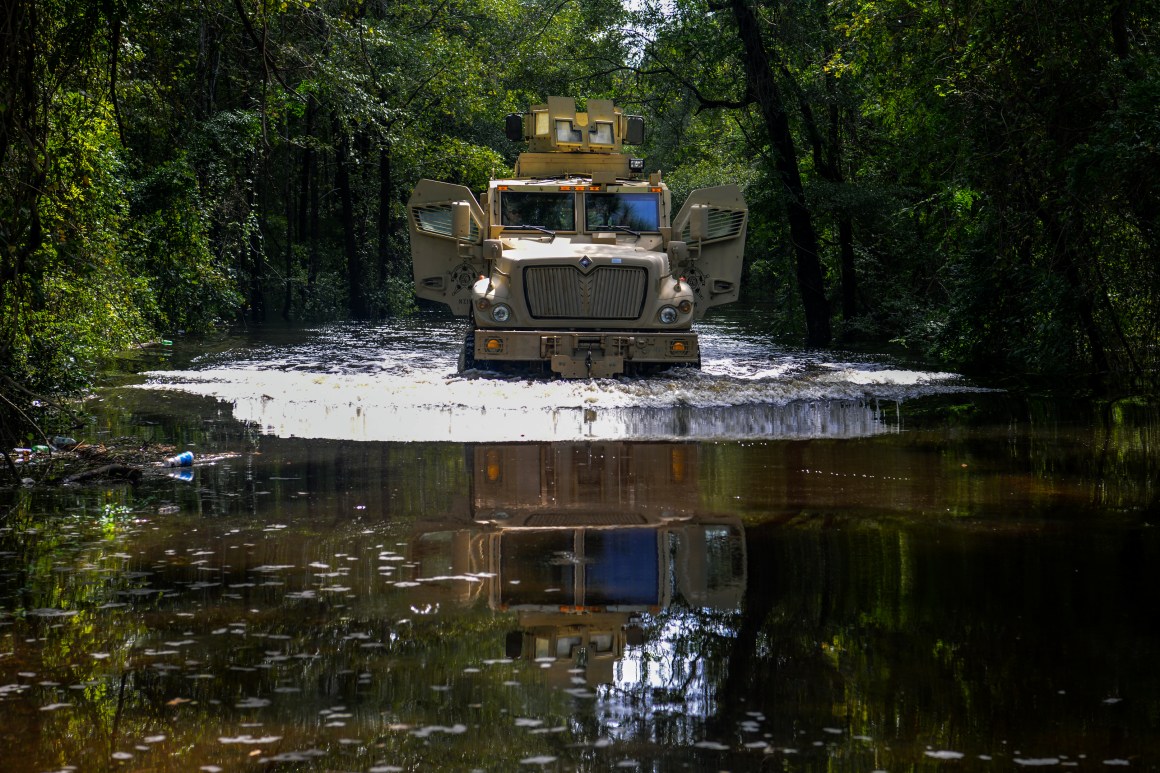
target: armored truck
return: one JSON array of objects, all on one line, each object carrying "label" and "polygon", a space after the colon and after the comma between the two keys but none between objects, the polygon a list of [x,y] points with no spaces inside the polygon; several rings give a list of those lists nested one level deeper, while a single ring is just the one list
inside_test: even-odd
[{"label": "armored truck", "polygon": [[643,160],[624,153],[624,146],[643,143],[644,121],[605,100],[589,99],[584,112],[578,112],[573,98],[549,97],[547,102],[506,118],[507,138],[529,144],[516,162],[512,179],[493,179],[478,200],[465,186],[423,179],[407,203],[416,296],[448,305],[454,314],[468,318],[468,329],[459,359],[459,369],[501,370],[514,368],[575,379],[651,372],[673,366],[700,367],[700,345],[691,325],[712,308],[738,298],[748,211],[742,193],[734,184],[693,191],[674,216],[669,191],[659,172],[645,173]]}]

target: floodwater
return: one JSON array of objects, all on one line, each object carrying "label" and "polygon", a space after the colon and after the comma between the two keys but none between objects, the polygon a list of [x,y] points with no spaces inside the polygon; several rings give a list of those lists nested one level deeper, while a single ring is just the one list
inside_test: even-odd
[{"label": "floodwater", "polygon": [[428,313],[388,325],[256,331],[143,352],[90,403],[96,418],[82,439],[96,444],[130,436],[195,452],[193,468],[151,469],[141,482],[0,490],[0,757],[4,771],[608,771],[1155,769],[1160,765],[1158,410],[1133,400],[1098,405],[1020,398],[884,357],[801,353],[770,344],[752,316],[723,314],[701,328],[705,370],[618,381],[561,382],[454,373],[460,324]]}]

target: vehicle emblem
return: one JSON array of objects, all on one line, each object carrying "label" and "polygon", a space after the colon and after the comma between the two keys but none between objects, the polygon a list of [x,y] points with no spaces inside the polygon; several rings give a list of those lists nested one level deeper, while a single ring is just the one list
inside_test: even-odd
[{"label": "vehicle emblem", "polygon": [[592,260],[587,256],[583,256],[579,262],[580,266],[585,269],[589,268],[592,264]]}]

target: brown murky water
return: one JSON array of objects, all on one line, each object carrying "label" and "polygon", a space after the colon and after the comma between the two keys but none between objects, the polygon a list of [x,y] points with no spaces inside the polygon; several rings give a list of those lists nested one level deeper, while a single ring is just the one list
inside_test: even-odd
[{"label": "brown murky water", "polygon": [[768,350],[743,317],[727,317],[706,328],[706,372],[624,382],[558,383],[454,376],[456,330],[441,317],[423,316],[394,327],[256,333],[151,356],[144,375],[103,391],[89,441],[130,434],[191,449],[199,460],[230,455],[139,484],[0,491],[0,753],[5,771],[816,770],[1008,770],[1030,766],[1151,769],[1160,766],[1160,636],[1157,620],[1160,497],[1156,407],[1127,402],[1096,409],[976,390],[955,377],[857,357],[826,359]]}]

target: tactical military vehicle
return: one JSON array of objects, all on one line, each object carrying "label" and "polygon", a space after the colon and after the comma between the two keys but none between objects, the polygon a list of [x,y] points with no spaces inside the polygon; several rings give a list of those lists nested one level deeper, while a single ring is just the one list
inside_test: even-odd
[{"label": "tactical military vehicle", "polygon": [[725,616],[740,609],[748,576],[744,526],[738,517],[707,511],[702,495],[699,444],[598,441],[590,443],[509,443],[473,445],[464,456],[469,490],[467,508],[436,509],[415,523],[416,536],[409,541],[410,576],[423,586],[412,593],[425,604],[472,604],[481,599],[516,624],[506,638],[506,657],[534,661],[549,685],[571,690],[581,670],[590,690],[599,684],[610,684],[628,648],[644,643],[647,633],[642,624],[650,615],[654,622],[673,603]]},{"label": "tactical military vehicle", "polygon": [[513,178],[492,180],[478,201],[465,186],[421,179],[408,203],[415,292],[419,297],[447,304],[456,315],[469,317],[468,331],[459,360],[460,370],[517,368],[572,378],[607,377],[625,373],[646,373],[668,366],[700,366],[700,346],[691,326],[710,308],[738,298],[748,207],[737,185],[728,185],[692,191],[679,212],[672,214],[670,192],[658,172],[645,175],[643,160],[623,153],[623,146],[643,143],[643,118],[625,113],[608,100],[588,100],[586,112],[578,112],[573,98],[549,97],[547,102],[505,119],[508,138],[528,142],[528,150],[518,157]]}]

